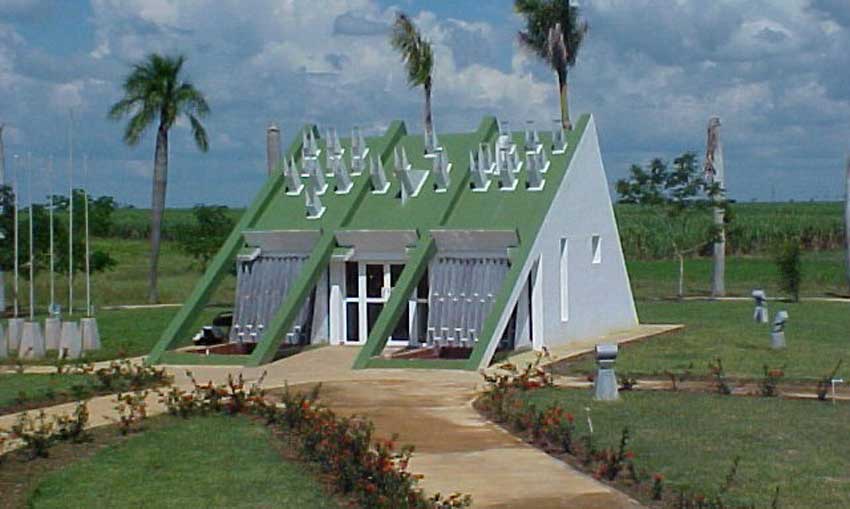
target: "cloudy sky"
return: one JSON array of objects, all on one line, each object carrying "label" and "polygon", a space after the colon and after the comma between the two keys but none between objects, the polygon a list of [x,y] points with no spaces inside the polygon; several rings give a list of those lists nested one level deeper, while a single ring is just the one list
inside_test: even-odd
[{"label": "cloudy sky", "polygon": [[[407,87],[398,58],[387,45],[387,26],[399,8],[409,13],[436,47],[434,115],[438,131],[473,130],[482,115],[493,114],[518,126],[529,118],[549,127],[558,110],[554,75],[515,45],[515,32],[522,26],[507,0],[421,1],[349,0],[0,0],[0,121],[6,123],[7,166],[13,165],[12,154],[31,153],[38,169],[36,196],[45,194],[43,159],[52,154],[57,172],[67,172],[69,109],[75,110],[75,151],[90,158],[89,188],[96,194],[112,194],[125,204],[148,205],[154,140],[150,134],[132,150],[121,143],[121,126],[105,119],[108,106],[121,97],[120,84],[130,65],[150,52],[185,53],[188,76],[206,95],[214,113],[206,122],[212,145],[208,154],[197,153],[184,124],[173,130],[168,205],[187,206],[202,202],[242,205],[248,202],[264,179],[264,130],[270,121],[279,121],[286,141],[306,121],[335,126],[344,132],[357,124],[377,133],[393,119],[405,119],[411,131],[420,131],[421,93]],[[850,1],[839,0],[579,0],[592,30],[571,74],[572,111],[596,114],[603,154],[610,180],[624,176],[630,164],[658,156],[670,158],[686,150],[702,152],[707,118],[715,113],[723,118],[728,186],[734,199],[838,199],[841,195],[843,159],[850,145]]]}]

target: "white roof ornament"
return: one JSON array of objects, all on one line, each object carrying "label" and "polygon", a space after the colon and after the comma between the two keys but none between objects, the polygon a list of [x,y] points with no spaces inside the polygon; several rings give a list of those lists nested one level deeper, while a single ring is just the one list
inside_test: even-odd
[{"label": "white roof ornament", "polygon": [[283,171],[284,181],[286,189],[286,193],[290,195],[299,195],[304,186],[301,181],[295,161],[293,156],[288,163],[285,157],[283,159]]},{"label": "white roof ornament", "polygon": [[310,128],[304,133],[302,133],[302,155],[304,159],[311,157],[315,158],[318,157],[321,151],[318,147],[312,128]]},{"label": "white roof ornament", "polygon": [[423,134],[425,143],[425,157],[433,157],[434,155],[442,150],[437,137],[436,130],[432,125],[431,134],[430,139],[427,131]]},{"label": "white roof ornament", "polygon": [[402,147],[400,158],[397,148],[394,152],[395,168],[394,167],[395,174],[401,186],[401,197],[402,203],[406,203],[407,199],[417,196],[423,185],[427,175],[426,171],[412,169],[412,165],[410,164],[406,153],[406,149]]},{"label": "white roof ornament", "polygon": [[507,151],[510,149],[503,147],[499,147],[497,154],[497,164],[500,182],[500,189],[504,191],[511,191],[516,189],[517,181],[512,162],[514,161]]},{"label": "white roof ornament", "polygon": [[469,154],[469,167],[471,183],[474,192],[485,192],[489,189],[490,181],[488,177],[475,157],[475,153],[471,152]]},{"label": "white roof ornament", "polygon": [[526,166],[527,172],[527,182],[526,182],[528,190],[533,191],[542,190],[545,183],[541,169],[541,168],[538,164],[538,158],[536,157],[534,152],[527,152],[527,162]]},{"label": "white roof ornament", "polygon": [[448,158],[445,152],[441,150],[434,159],[432,172],[434,176],[435,184],[435,192],[446,192],[450,184],[450,177],[449,173],[451,170],[452,164],[448,162]]},{"label": "white roof ornament", "polygon": [[526,151],[535,150],[537,145],[539,145],[539,136],[537,132],[534,128],[534,123],[531,119],[526,122],[526,126],[524,140],[524,147]]},{"label": "white roof ornament", "polygon": [[352,132],[351,169],[351,175],[360,175],[366,167],[366,159],[369,152],[369,148],[366,143],[361,130],[359,127],[355,127]]},{"label": "white roof ornament", "polygon": [[321,217],[326,209],[323,205],[316,190],[312,186],[308,186],[305,195],[306,199],[307,219],[317,219]]},{"label": "white roof ornament", "polygon": [[494,173],[496,169],[493,159],[490,145],[486,143],[479,143],[478,159],[478,163],[480,170],[486,173]]},{"label": "white roof ornament", "polygon": [[567,148],[566,134],[560,119],[553,119],[555,125],[552,132],[552,153],[560,155],[565,153]]},{"label": "white roof ornament", "polygon": [[326,146],[330,154],[328,154],[337,157],[343,156],[344,150],[341,145],[337,132],[335,128],[328,128],[328,135],[326,143]]},{"label": "white roof ornament", "polygon": [[[522,166],[522,161],[520,160],[516,146],[509,131],[501,131],[496,144],[496,167],[500,169],[502,164],[507,164],[516,173],[520,171]],[[508,122],[504,122],[505,127]]]},{"label": "white roof ornament", "polygon": [[346,194],[351,190],[353,183],[346,167],[344,157],[340,156],[331,158],[331,161],[333,172],[335,179],[335,192],[338,194]]},{"label": "white roof ornament", "polygon": [[326,182],[325,177],[321,169],[317,158],[313,157],[304,159],[304,165],[310,181],[310,185],[315,192],[320,195],[326,191],[328,186]]},{"label": "white roof ornament", "polygon": [[383,194],[387,192],[390,186],[389,182],[387,180],[384,168],[380,157],[377,165],[375,165],[373,158],[369,156],[369,169],[370,179],[372,184],[373,192],[379,194]]}]

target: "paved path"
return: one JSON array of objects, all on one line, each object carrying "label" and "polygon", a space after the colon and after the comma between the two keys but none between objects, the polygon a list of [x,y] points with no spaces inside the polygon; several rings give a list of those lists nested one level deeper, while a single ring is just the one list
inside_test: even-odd
[{"label": "paved path", "polygon": [[[359,349],[350,347],[326,347],[307,351],[260,368],[194,366],[168,366],[177,386],[189,386],[186,370],[190,370],[199,381],[224,382],[229,374],[241,373],[250,382],[267,372],[264,386],[271,390],[287,383],[294,386],[322,383],[321,399],[338,412],[362,415],[374,420],[378,435],[386,437],[398,432],[400,442],[416,445],[416,453],[411,463],[411,470],[424,475],[423,486],[428,492],[461,492],[473,495],[475,508],[529,508],[620,509],[641,507],[637,502],[525,443],[483,418],[472,408],[471,402],[483,384],[479,373],[453,370],[398,369],[388,370],[369,369],[353,371],[351,367]],[[89,404],[92,427],[110,423],[106,416],[113,415],[113,396],[93,398]],[[598,339],[605,342],[630,341],[664,332],[656,326],[641,328]],[[558,359],[584,352],[593,346],[593,342],[581,342],[570,348],[558,348]],[[152,394],[148,399],[150,415],[164,412],[163,408]],[[47,408],[47,414],[69,413],[75,405],[68,404]],[[17,416],[0,416],[0,429],[8,428]]]}]

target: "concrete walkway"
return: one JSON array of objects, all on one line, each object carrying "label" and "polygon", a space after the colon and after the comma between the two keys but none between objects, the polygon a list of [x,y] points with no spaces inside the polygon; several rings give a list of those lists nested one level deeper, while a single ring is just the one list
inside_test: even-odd
[{"label": "concrete walkway", "polygon": [[[190,383],[186,371],[190,370],[198,381],[223,383],[229,374],[242,374],[249,381],[255,381],[266,371],[264,387],[272,391],[288,383],[292,386],[305,386],[321,382],[323,387],[319,398],[338,413],[362,415],[375,421],[377,434],[383,438],[399,433],[399,443],[415,445],[416,450],[410,470],[424,475],[423,486],[427,492],[458,492],[472,494],[475,508],[531,508],[620,509],[641,507],[637,502],[525,443],[480,416],[470,404],[483,385],[480,373],[464,371],[415,369],[395,370],[351,370],[352,364],[360,348],[343,346],[313,349],[259,368],[196,366],[168,366],[177,386],[188,387]],[[114,415],[114,396],[104,396],[90,400],[91,426],[98,426],[111,423],[106,417]],[[596,340],[600,342],[634,341],[671,330],[654,326],[641,327]],[[578,342],[570,348],[559,348],[555,360],[592,350],[595,341]],[[148,399],[150,416],[165,411],[153,393]],[[47,414],[67,414],[73,410],[74,403],[47,408]],[[0,429],[9,429],[17,415],[0,416]],[[511,359],[517,363],[525,357]]]}]

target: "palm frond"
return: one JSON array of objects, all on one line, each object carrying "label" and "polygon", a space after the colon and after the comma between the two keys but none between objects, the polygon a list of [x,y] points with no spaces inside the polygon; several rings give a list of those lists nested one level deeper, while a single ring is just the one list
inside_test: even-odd
[{"label": "palm frond", "polygon": [[190,121],[192,133],[197,146],[203,152],[207,152],[209,148],[208,140],[206,131],[204,127],[195,115],[189,114],[188,116]]},{"label": "palm frond", "polygon": [[406,67],[408,78],[408,83],[412,86],[424,85],[431,76],[434,63],[433,52],[430,42],[424,39],[410,18],[405,13],[399,13],[393,25],[390,37],[391,46],[399,52]]}]

